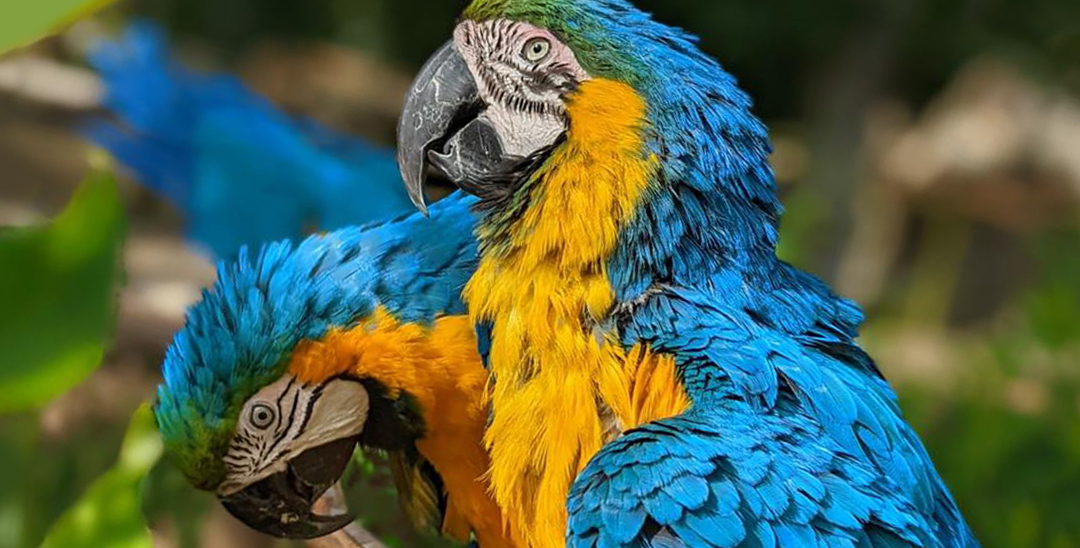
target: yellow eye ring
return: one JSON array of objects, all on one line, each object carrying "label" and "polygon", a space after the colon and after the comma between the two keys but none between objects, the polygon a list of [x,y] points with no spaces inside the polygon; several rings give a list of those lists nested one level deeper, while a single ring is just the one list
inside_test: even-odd
[{"label": "yellow eye ring", "polygon": [[534,37],[526,42],[522,48],[521,55],[525,60],[535,64],[547,58],[551,50],[551,43],[548,39],[541,37]]}]

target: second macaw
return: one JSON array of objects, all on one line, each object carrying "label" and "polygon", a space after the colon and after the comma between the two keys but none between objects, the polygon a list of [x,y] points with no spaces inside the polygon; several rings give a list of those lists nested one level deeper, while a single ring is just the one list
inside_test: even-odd
[{"label": "second macaw", "polygon": [[390,453],[400,494],[414,520],[465,542],[474,537],[482,548],[516,548],[515,536],[487,491],[488,456],[480,441],[488,415],[481,397],[487,381],[470,319],[464,315],[459,291],[473,268],[476,251],[470,207],[476,201],[459,193],[436,205],[429,219],[415,215],[361,228],[348,228],[309,238],[298,244],[276,243],[219,266],[217,282],[188,313],[187,320],[167,352],[154,412],[168,455],[197,487],[214,492],[231,513],[256,530],[284,538],[311,538],[327,534],[353,521],[351,516],[314,514],[314,502],[338,480],[357,445]]},{"label": "second macaw", "polygon": [[413,197],[423,207],[422,183],[432,168],[480,198],[479,262],[463,293],[490,367],[492,416],[485,438],[492,457],[491,488],[508,520],[521,526],[530,548],[756,547],[970,548],[978,545],[913,429],[903,420],[895,395],[872,360],[854,341],[863,316],[855,304],[832,293],[820,280],[776,259],[780,207],[776,196],[767,131],[733,78],[699,50],[693,36],[655,21],[625,0],[474,0],[455,29],[452,40],[429,61],[411,91],[399,131],[399,164]]}]

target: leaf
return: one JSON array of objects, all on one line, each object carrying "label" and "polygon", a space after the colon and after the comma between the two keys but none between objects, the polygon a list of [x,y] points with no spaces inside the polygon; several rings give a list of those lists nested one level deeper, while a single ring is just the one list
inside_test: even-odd
[{"label": "leaf", "polygon": [[67,26],[114,2],[116,0],[37,0],[30,2],[7,2],[0,17],[0,54],[17,47],[27,45],[49,34],[62,30]]},{"label": "leaf", "polygon": [[96,172],[81,186],[67,207],[52,223],[40,227],[0,229],[0,298],[4,311],[0,316],[0,413],[37,408],[79,383],[100,364],[114,324],[117,285],[120,275],[120,259],[124,230],[124,212],[114,180],[106,173]]},{"label": "leaf", "polygon": [[176,545],[180,548],[194,548],[200,545],[200,534],[204,520],[216,501],[212,494],[198,490],[192,486],[182,472],[166,458],[162,458],[156,463],[143,481],[142,490],[142,511],[148,522],[156,526],[163,523],[173,525],[169,529],[176,532]]},{"label": "leaf", "polygon": [[81,420],[80,425],[63,436],[41,435],[39,428],[40,418],[38,413],[29,412],[0,416],[0,507],[7,503],[18,509],[18,519],[11,519],[16,528],[0,527],[0,546],[16,548],[36,548],[41,544],[55,521],[84,495],[89,486],[116,464],[127,424],[98,419]]},{"label": "leaf", "polygon": [[9,547],[20,547],[20,541],[25,535],[27,515],[34,510],[26,506],[24,493],[29,480],[26,471],[32,464],[35,456],[33,450],[38,428],[37,416],[31,414],[0,416],[0,546]]},{"label": "leaf", "polygon": [[144,404],[134,415],[124,439],[120,455],[115,466],[93,483],[82,498],[57,521],[41,548],[63,547],[68,548],[153,548],[153,543],[141,510],[140,484],[162,456],[162,445],[149,406]]}]

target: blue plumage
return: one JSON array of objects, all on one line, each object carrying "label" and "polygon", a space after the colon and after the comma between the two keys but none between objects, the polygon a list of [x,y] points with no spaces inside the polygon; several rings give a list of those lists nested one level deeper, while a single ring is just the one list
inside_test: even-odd
[{"label": "blue plumage", "polygon": [[[866,355],[852,342],[853,330],[860,317],[853,305],[832,295],[819,283],[787,265],[776,261],[757,267],[754,275],[723,270],[699,288],[667,287],[631,314],[622,333],[625,342],[648,341],[655,350],[676,355],[693,407],[686,416],[648,426],[605,448],[578,480],[571,501],[571,546],[605,545],[609,529],[594,530],[588,521],[588,505],[637,500],[646,494],[597,496],[592,485],[619,480],[619,467],[655,460],[655,485],[641,487],[642,474],[633,474],[629,483],[660,495],[644,504],[656,526],[668,527],[689,546],[810,546],[921,546],[964,547],[977,545],[913,431],[901,418],[893,393]],[[717,501],[716,515],[699,516],[692,523],[684,505],[701,497],[684,495],[678,480],[688,474],[737,497]],[[739,524],[755,533],[723,528],[704,536],[698,529],[706,522],[718,527],[737,514]],[[613,546],[631,546],[656,532],[652,525],[640,524],[632,541],[618,539]],[[686,439],[696,439],[696,448],[675,459]],[[758,448],[748,453],[738,444],[755,443]]]},{"label": "blue plumage", "polygon": [[105,104],[124,124],[103,120],[92,121],[83,131],[133,171],[139,181],[176,205],[189,223],[190,238],[221,258],[232,258],[243,244],[251,245],[369,222],[408,211],[410,204],[391,152],[337,133],[310,120],[294,120],[245,87],[237,78],[222,74],[198,75],[171,61],[162,31],[147,21],[131,24],[120,41],[99,43],[90,54],[89,62],[103,77],[106,88]]},{"label": "blue plumage", "polygon": [[474,199],[458,193],[432,206],[429,219],[417,214],[361,228],[348,228],[309,238],[296,245],[286,242],[272,243],[253,256],[242,247],[237,261],[219,265],[217,282],[188,313],[185,327],[177,334],[166,355],[155,414],[166,444],[192,481],[212,487],[219,478],[221,447],[233,434],[239,407],[256,391],[283,375],[289,357],[299,341],[320,339],[329,329],[350,327],[370,316],[379,305],[401,322],[427,324],[441,314],[460,314],[465,310],[458,294],[475,265],[476,245],[472,236]]}]

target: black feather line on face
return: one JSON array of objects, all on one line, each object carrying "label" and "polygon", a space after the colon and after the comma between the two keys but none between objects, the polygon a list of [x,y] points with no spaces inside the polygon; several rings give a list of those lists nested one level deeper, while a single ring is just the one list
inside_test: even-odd
[{"label": "black feather line on face", "polygon": [[542,72],[521,72],[522,80],[517,81],[501,77],[491,66],[483,65],[479,67],[479,78],[492,102],[517,112],[559,116],[563,114],[564,109],[559,105],[538,101],[525,95],[530,92],[537,95],[547,92],[562,92],[563,87],[555,83],[552,75]]},{"label": "black feather line on face", "polygon": [[[520,46],[515,39],[521,32],[522,24],[514,23],[483,28],[479,32],[486,33],[487,45],[482,39],[476,49],[479,55],[488,57],[480,62],[477,67],[480,83],[492,101],[514,111],[533,114],[555,116],[562,115],[565,110],[560,102],[544,102],[533,97],[548,94],[561,98],[579,84],[572,67],[561,61],[553,61],[549,58],[539,62],[530,62],[520,57]],[[496,71],[495,66],[511,68],[518,78]],[[474,44],[471,34],[465,34],[465,44],[470,46]]]},{"label": "black feather line on face", "polygon": [[[293,400],[288,419],[283,421],[281,415],[281,402],[291,388],[293,384],[291,380],[289,385],[278,400],[276,412],[278,416],[279,427],[275,434],[274,442],[260,455],[260,461],[264,459],[274,451],[281,443],[292,429],[292,425],[295,420],[300,394],[298,390],[294,392]],[[317,394],[310,399],[304,417],[305,426],[314,404],[318,398]]]},{"label": "black feather line on face", "polygon": [[535,186],[536,173],[544,164],[551,153],[565,142],[566,138],[565,134],[559,136],[552,145],[535,153],[522,163],[520,172],[514,175],[512,180],[503,185],[491,187],[500,190],[487,200],[483,199],[476,205],[476,209],[484,212],[480,227],[480,253],[497,252],[502,249],[506,249],[506,244],[510,241],[512,228],[528,209],[533,199],[533,193],[539,191]]}]

